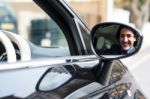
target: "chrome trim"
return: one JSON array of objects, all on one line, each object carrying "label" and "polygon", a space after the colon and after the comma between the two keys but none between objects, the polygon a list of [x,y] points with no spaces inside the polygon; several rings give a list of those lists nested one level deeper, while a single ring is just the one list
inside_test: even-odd
[{"label": "chrome trim", "polygon": [[[86,51],[86,48],[83,37],[79,26],[78,21],[75,17],[74,20],[74,21],[77,27],[81,41],[84,49]],[[86,52],[86,53],[87,53],[88,52]]]},{"label": "chrome trim", "polygon": [[81,17],[77,15],[75,10],[71,7],[70,3],[66,0],[59,0],[71,14],[78,19],[78,21],[81,25],[82,27],[86,29],[87,33],[91,34],[90,33],[90,30],[84,23]]},{"label": "chrome trim", "polygon": [[[82,63],[81,64],[86,62],[87,63],[93,61],[98,61],[98,58],[96,56],[92,55],[87,55],[89,56],[71,56],[65,57],[53,58],[49,59],[51,58],[36,59],[29,61],[22,61],[11,63],[4,63],[4,62],[0,64],[0,72],[3,71],[7,70],[22,69],[38,68],[47,67],[52,67],[61,65],[70,64],[78,64]],[[83,67],[87,67],[89,66],[85,66]]]},{"label": "chrome trim", "polygon": [[[84,50],[87,51],[85,43],[83,37],[82,33],[80,29],[79,24],[86,30],[89,35],[90,33],[90,32],[89,28],[85,25],[83,21],[80,17],[80,16],[77,15],[75,10],[71,7],[69,2],[66,0],[59,0],[60,3],[64,5],[64,7],[75,17],[73,18],[78,30],[79,34],[83,47]],[[86,51],[86,53],[87,53],[87,52]]]}]

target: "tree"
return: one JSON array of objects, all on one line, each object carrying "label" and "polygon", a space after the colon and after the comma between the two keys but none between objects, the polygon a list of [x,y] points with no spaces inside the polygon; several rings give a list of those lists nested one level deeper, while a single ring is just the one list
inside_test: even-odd
[{"label": "tree", "polygon": [[131,15],[130,13],[130,22],[131,22],[135,24],[137,28],[141,29],[142,28],[144,23],[148,21],[150,21],[150,0],[115,0],[115,4],[117,7],[121,7],[129,11],[130,11]]}]

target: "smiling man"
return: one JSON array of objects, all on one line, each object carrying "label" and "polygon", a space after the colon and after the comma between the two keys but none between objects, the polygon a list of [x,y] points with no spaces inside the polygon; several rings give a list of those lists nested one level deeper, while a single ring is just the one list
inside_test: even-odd
[{"label": "smiling man", "polygon": [[[121,25],[117,25],[115,26],[114,27],[118,26],[116,27],[118,27],[118,29],[119,30],[115,31],[116,29],[116,28],[111,29],[111,31],[114,31],[109,33],[114,33],[115,37],[117,38],[111,39],[113,38],[109,38],[106,36],[104,37],[105,41],[104,44],[106,47],[107,43],[106,41],[110,42],[111,43],[107,45],[111,46],[109,48],[107,47],[102,48],[98,49],[98,53],[102,55],[110,55],[108,54],[115,55],[126,55],[134,53],[137,50],[135,50],[137,47],[138,37],[139,37],[136,32],[136,30],[135,32],[132,28],[125,26]],[[116,35],[115,32],[117,32]],[[99,38],[100,40],[100,37]]]},{"label": "smiling man", "polygon": [[135,51],[134,44],[137,40],[137,38],[133,31],[129,28],[125,27],[123,27],[123,29],[122,27],[118,36],[118,39],[120,44],[122,48],[121,54],[127,54],[131,53]]}]

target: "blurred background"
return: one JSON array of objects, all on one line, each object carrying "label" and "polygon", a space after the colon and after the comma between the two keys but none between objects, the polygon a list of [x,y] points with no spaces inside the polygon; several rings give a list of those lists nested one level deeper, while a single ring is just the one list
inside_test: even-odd
[{"label": "blurred background", "polygon": [[137,54],[133,56],[128,58],[122,59],[121,60],[128,68],[129,70],[132,74],[139,85],[143,90],[143,91],[149,99],[150,97],[150,81],[149,77],[150,73],[150,40],[150,15],[150,0],[70,0],[71,5],[79,12],[81,16],[88,24],[90,28],[92,28],[94,24],[107,21],[115,21],[130,24],[134,25],[134,26],[140,30],[144,37],[143,44],[141,49]]},{"label": "blurred background", "polygon": [[[149,67],[150,61],[150,41],[149,43],[150,37],[150,0],[65,0],[69,2],[74,9],[87,24],[89,26],[90,30],[95,24],[107,21],[114,21],[126,23],[131,24],[138,28],[142,33],[144,35],[144,39],[142,47],[139,53],[129,58],[123,59],[122,60],[124,64],[128,66],[129,69],[143,90],[150,99],[150,80],[148,76],[150,75],[150,65]],[[44,14],[42,10],[30,0],[0,0],[0,29],[10,31],[20,35],[26,39],[30,40],[32,42],[37,45],[41,46],[45,46],[56,47],[59,45],[63,46],[63,47],[68,45],[60,40],[64,38],[64,36],[61,32],[61,29],[58,28],[57,24],[55,24],[51,18],[45,14]],[[46,39],[51,37],[54,39],[52,40],[46,40]]]}]

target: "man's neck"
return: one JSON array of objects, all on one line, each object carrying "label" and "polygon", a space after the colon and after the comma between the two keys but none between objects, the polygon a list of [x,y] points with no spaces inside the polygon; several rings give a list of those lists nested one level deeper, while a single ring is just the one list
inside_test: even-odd
[{"label": "man's neck", "polygon": [[127,54],[132,53],[132,52],[134,49],[134,47],[129,48],[128,50],[124,50],[123,49],[122,54]]}]

